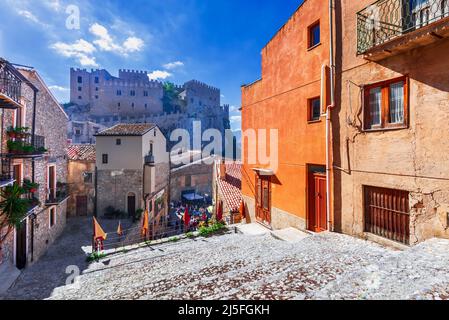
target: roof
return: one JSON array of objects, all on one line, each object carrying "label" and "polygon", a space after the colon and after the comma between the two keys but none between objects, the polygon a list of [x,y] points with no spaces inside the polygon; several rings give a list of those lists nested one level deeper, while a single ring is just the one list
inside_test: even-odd
[{"label": "roof", "polygon": [[79,144],[77,145],[71,145],[69,146],[67,151],[68,157],[69,160],[74,161],[96,161],[96,152],[95,145],[89,144]]},{"label": "roof", "polygon": [[[224,180],[217,178],[217,182],[219,190],[225,201],[230,211],[234,212],[238,212],[242,201],[241,182],[241,174],[242,164],[239,162],[235,162],[231,163],[226,163],[226,176]],[[219,166],[221,162],[217,162],[217,166]]]},{"label": "roof", "polygon": [[144,135],[152,129],[156,127],[156,125],[154,124],[118,124],[108,129],[104,130],[94,136],[142,136]]}]

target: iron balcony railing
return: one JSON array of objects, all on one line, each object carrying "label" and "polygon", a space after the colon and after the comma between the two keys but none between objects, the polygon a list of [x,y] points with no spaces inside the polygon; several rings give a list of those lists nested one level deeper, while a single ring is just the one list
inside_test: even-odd
[{"label": "iron balcony railing", "polygon": [[379,0],[357,13],[357,31],[358,37],[357,50],[358,54],[362,54],[375,47],[404,34],[417,30],[445,17],[449,17],[449,0]]},{"label": "iron balcony railing", "polygon": [[10,70],[11,66],[4,60],[0,59],[0,94],[6,96],[18,104],[20,103],[21,91],[21,87],[22,81]]},{"label": "iron balcony railing", "polygon": [[47,206],[56,205],[67,199],[69,197],[68,186],[66,183],[58,183],[56,187],[57,188],[51,188],[47,190],[47,195],[46,204]]}]

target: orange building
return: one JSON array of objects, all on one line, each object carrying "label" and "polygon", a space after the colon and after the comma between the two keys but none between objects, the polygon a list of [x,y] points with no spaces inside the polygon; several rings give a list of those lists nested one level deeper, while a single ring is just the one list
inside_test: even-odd
[{"label": "orange building", "polygon": [[[242,87],[242,141],[243,147],[242,192],[248,219],[274,229],[293,227],[315,231],[328,230],[329,220],[327,212],[326,147],[326,111],[329,104],[328,84],[329,80],[329,7],[325,2],[316,0],[306,0],[271,40],[262,51],[262,76],[260,80]],[[250,153],[253,141],[251,130],[267,129],[266,140],[262,134],[257,135],[258,152],[270,138],[270,128],[278,131],[278,163],[275,168],[262,162],[259,156],[255,164],[251,159]],[[267,148],[267,155],[276,151],[272,140]]]}]

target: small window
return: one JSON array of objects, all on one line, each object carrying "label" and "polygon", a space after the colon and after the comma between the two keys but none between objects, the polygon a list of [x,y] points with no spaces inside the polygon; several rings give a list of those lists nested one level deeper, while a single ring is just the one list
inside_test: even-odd
[{"label": "small window", "polygon": [[135,107],[135,104],[133,103],[132,102],[131,106],[134,110]]},{"label": "small window", "polygon": [[95,95],[95,99],[98,99],[100,97],[97,95]]},{"label": "small window", "polygon": [[97,91],[98,93],[99,89],[98,86],[97,88],[96,86],[95,91]]},{"label": "small window", "polygon": [[136,94],[134,90],[131,90],[130,92],[130,96],[135,96]]},{"label": "small window", "polygon": [[309,48],[312,48],[320,44],[320,23],[318,22],[309,27]]},{"label": "small window", "polygon": [[75,129],[75,135],[81,135],[81,130],[79,129]]},{"label": "small window", "polygon": [[364,116],[364,130],[399,128],[407,127],[408,104],[408,80],[404,77],[401,78],[386,81],[372,85],[366,86],[364,95],[365,99]]},{"label": "small window", "polygon": [[121,96],[122,95],[122,91],[121,90],[117,90],[116,94],[117,96]]},{"label": "small window", "polygon": [[145,103],[145,109],[149,108],[148,107],[147,103],[146,105]]},{"label": "small window", "polygon": [[82,100],[82,96],[78,96],[78,99],[81,100]]},{"label": "small window", "polygon": [[122,140],[120,139],[116,139],[116,145],[120,146],[121,144],[122,146]]},{"label": "small window", "polygon": [[49,220],[50,228],[54,226],[56,221],[56,210],[55,208],[51,208],[49,212]]},{"label": "small window", "polygon": [[77,82],[79,83],[83,83],[83,80],[81,76],[78,76]]},{"label": "small window", "polygon": [[148,97],[149,93],[148,95],[148,91],[144,91],[144,97]]},{"label": "small window", "polygon": [[102,157],[102,163],[104,164],[108,164],[108,154],[103,154]]},{"label": "small window", "polygon": [[185,187],[191,187],[192,185],[192,180],[190,175],[186,175],[185,178]]},{"label": "small window", "polygon": [[78,91],[81,92],[82,91],[82,87],[78,87]]},{"label": "small window", "polygon": [[309,99],[308,104],[308,109],[309,107],[308,114],[308,121],[312,122],[315,121],[319,121],[321,116],[321,101],[320,97],[316,97],[318,98]]},{"label": "small window", "polygon": [[84,183],[92,183],[93,181],[93,173],[91,172],[85,172],[84,175]]},{"label": "small window", "polygon": [[157,130],[155,129],[153,133],[154,137],[158,136],[157,135]]},{"label": "small window", "polygon": [[99,77],[95,77],[95,83],[98,84],[99,82]]}]

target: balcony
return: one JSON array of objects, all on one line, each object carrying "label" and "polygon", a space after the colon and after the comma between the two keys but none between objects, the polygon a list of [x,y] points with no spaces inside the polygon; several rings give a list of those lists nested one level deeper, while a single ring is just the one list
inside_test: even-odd
[{"label": "balcony", "polygon": [[8,158],[1,159],[0,183],[0,188],[2,188],[13,184],[15,180],[13,174],[11,163],[11,159],[9,158]]},{"label": "balcony", "polygon": [[58,182],[56,188],[57,189],[52,188],[48,189],[47,194],[46,206],[49,206],[58,205],[64,201],[69,198],[68,186],[66,183],[62,183]]},{"label": "balcony", "polygon": [[37,135],[32,136],[28,131],[28,128],[10,128],[7,132],[9,138],[7,142],[8,153],[2,154],[2,158],[38,158],[43,156],[47,151],[45,147],[45,137]]},{"label": "balcony", "polygon": [[380,0],[357,13],[357,53],[364,56],[367,60],[377,61],[393,55],[399,54],[408,50],[433,43],[441,39],[449,37],[449,0]]},{"label": "balcony", "polygon": [[10,64],[7,61],[0,58],[0,108],[11,109],[15,109],[21,106],[20,102],[21,94],[21,87],[22,81],[19,76],[17,70]]}]

